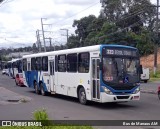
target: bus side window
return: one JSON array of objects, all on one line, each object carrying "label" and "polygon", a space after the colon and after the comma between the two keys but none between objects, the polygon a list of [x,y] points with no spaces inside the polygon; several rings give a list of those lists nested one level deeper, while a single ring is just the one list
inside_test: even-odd
[{"label": "bus side window", "polygon": [[31,58],[31,70],[36,70],[36,59],[35,58]]},{"label": "bus side window", "polygon": [[59,71],[58,70],[58,58],[59,57],[55,56],[55,72]]},{"label": "bus side window", "polygon": [[44,71],[48,71],[48,57],[46,56],[47,57],[42,57],[42,70]]},{"label": "bus side window", "polygon": [[59,55],[58,58],[58,72],[66,72],[66,55]]},{"label": "bus side window", "polygon": [[26,63],[28,64],[28,68],[27,71],[31,71],[31,66],[30,62]]},{"label": "bus side window", "polygon": [[27,60],[25,59],[23,59],[23,71],[27,71]]},{"label": "bus side window", "polygon": [[68,54],[67,57],[67,71],[70,72],[77,72],[77,54]]},{"label": "bus side window", "polygon": [[89,71],[89,62],[90,56],[89,58],[89,53],[79,53],[78,58],[78,71],[81,73],[88,73]]},{"label": "bus side window", "polygon": [[41,71],[42,65],[41,57],[37,57],[36,60],[36,66],[38,71]]}]

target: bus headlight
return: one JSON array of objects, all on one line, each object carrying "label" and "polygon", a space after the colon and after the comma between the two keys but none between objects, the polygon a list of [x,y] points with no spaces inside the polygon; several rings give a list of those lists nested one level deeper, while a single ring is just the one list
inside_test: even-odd
[{"label": "bus headlight", "polygon": [[138,89],[137,87],[133,93],[134,94],[138,93],[140,91],[140,87],[138,87]]},{"label": "bus headlight", "polygon": [[108,94],[112,95],[113,94],[109,89],[104,86],[102,86],[103,89],[106,94]]}]

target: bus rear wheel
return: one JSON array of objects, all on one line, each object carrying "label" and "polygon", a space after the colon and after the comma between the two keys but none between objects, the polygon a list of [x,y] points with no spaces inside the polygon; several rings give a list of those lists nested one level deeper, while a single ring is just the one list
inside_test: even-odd
[{"label": "bus rear wheel", "polygon": [[44,90],[43,83],[40,83],[40,86],[41,94],[44,96],[48,95],[46,94],[48,93]]},{"label": "bus rear wheel", "polygon": [[79,102],[84,105],[87,104],[86,94],[84,88],[80,88],[78,94]]},{"label": "bus rear wheel", "polygon": [[38,87],[37,82],[34,82],[35,93],[38,94],[40,94],[39,88]]}]

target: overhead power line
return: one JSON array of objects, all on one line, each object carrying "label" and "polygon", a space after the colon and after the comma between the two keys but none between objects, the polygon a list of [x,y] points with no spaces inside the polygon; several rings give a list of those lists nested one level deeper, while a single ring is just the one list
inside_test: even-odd
[{"label": "overhead power line", "polygon": [[4,0],[0,3],[0,7],[1,7],[5,4],[13,1],[15,0]]},{"label": "overhead power line", "polygon": [[95,3],[88,7],[76,13],[69,17],[54,23],[51,23],[55,25],[56,24],[58,24],[67,20],[85,11],[89,9],[90,8],[91,8],[96,5],[100,3],[98,2]]}]

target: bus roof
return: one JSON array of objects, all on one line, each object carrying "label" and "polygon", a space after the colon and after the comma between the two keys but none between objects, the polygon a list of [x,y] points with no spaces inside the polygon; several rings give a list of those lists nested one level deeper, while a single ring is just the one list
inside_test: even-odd
[{"label": "bus roof", "polygon": [[103,44],[101,45],[88,46],[84,47],[76,48],[61,50],[57,51],[45,52],[33,54],[27,55],[25,55],[21,58],[29,58],[36,57],[49,56],[53,55],[66,54],[77,53],[84,52],[99,51],[101,48],[102,47],[106,46],[111,47],[120,47],[127,48],[136,49],[136,48],[128,46],[120,45],[108,44],[110,45],[105,44],[105,45]]},{"label": "bus roof", "polygon": [[8,62],[8,63],[12,63],[22,59],[23,58],[15,58],[17,59],[13,59],[9,61]]}]

